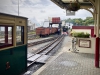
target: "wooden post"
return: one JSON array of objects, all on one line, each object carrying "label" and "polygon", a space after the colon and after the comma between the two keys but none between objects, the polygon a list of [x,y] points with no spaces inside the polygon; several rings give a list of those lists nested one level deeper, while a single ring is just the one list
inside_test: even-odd
[{"label": "wooden post", "polygon": [[100,0],[96,0],[96,4],[97,12],[97,34],[96,41],[96,45],[95,48],[96,46],[95,51],[95,67],[99,68],[99,30],[100,18]]},{"label": "wooden post", "polygon": [[96,30],[97,28],[96,27],[97,15],[98,14],[94,13],[94,36],[95,38],[97,33]]},{"label": "wooden post", "polygon": [[8,26],[5,26],[5,43],[8,44]]}]

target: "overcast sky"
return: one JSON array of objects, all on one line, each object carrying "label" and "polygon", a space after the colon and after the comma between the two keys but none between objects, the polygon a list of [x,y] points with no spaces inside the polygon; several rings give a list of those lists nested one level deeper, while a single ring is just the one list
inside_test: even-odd
[{"label": "overcast sky", "polygon": [[[19,0],[19,15],[22,16],[29,18],[30,20],[34,20],[40,23],[46,19],[48,19],[48,17],[61,17],[62,21],[63,19],[72,18],[80,18],[85,19],[87,17],[92,17],[92,14],[89,12],[85,10],[81,10],[77,11],[75,16],[66,16],[65,10],[63,9],[62,9],[49,0]],[[18,0],[0,0],[0,12],[8,13],[9,14],[18,15]]]}]

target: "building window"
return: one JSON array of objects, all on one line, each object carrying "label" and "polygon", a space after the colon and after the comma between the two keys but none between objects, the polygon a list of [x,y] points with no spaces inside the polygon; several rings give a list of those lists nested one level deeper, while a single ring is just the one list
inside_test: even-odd
[{"label": "building window", "polygon": [[11,26],[0,26],[0,49],[3,48],[8,47],[13,45],[13,40],[12,42],[13,38],[12,35],[14,34],[12,33],[13,27]]},{"label": "building window", "polygon": [[24,44],[24,27],[22,26],[16,26],[16,43],[17,45],[21,45]]}]

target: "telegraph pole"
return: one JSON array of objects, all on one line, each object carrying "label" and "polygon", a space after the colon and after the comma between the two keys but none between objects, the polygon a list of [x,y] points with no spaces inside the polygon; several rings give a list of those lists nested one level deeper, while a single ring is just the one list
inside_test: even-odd
[{"label": "telegraph pole", "polygon": [[18,1],[18,17],[19,15],[19,0]]}]

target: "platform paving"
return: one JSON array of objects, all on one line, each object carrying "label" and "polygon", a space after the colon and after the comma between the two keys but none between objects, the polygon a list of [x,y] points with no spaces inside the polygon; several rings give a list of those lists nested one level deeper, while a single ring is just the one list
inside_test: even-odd
[{"label": "platform paving", "polygon": [[100,75],[100,68],[95,68],[94,63],[94,56],[93,54],[79,53],[74,53],[70,51],[68,51],[71,45],[71,38],[69,37],[65,37],[61,50],[54,56],[53,55],[51,59],[50,57],[50,60],[46,63],[48,64],[46,64],[33,74],[31,75]]}]

